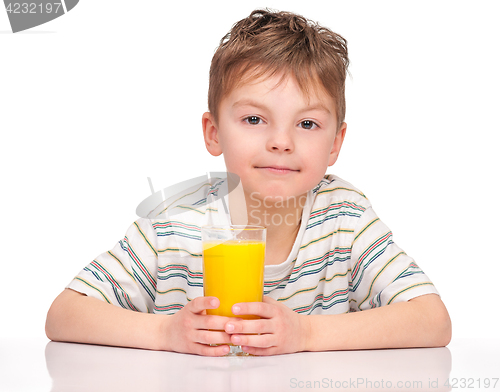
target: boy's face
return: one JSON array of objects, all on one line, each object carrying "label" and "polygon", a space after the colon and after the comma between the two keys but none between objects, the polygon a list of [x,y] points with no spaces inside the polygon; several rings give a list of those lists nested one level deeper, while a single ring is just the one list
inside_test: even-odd
[{"label": "boy's face", "polygon": [[220,102],[218,125],[208,111],[203,116],[203,128],[206,147],[211,154],[216,156],[223,153],[227,171],[236,174],[240,177],[245,193],[252,200],[259,199],[269,203],[282,201],[292,197],[300,197],[316,186],[325,174],[327,167],[333,165],[337,159],[345,134],[347,124],[343,123],[337,133],[337,120],[334,100],[323,91],[311,91],[309,98],[304,95],[293,78],[287,77],[278,85],[281,75],[258,79],[236,88]]}]

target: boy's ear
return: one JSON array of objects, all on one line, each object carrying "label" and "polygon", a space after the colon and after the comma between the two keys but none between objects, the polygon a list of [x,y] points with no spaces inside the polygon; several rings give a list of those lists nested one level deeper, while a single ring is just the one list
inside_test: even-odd
[{"label": "boy's ear", "polygon": [[222,150],[219,142],[217,125],[216,124],[212,114],[209,112],[205,112],[202,117],[202,123],[205,145],[209,153],[214,156],[218,156],[222,154]]},{"label": "boy's ear", "polygon": [[336,134],[331,152],[330,153],[329,161],[328,166],[332,166],[337,160],[345,137],[347,125],[344,121],[340,127]]}]

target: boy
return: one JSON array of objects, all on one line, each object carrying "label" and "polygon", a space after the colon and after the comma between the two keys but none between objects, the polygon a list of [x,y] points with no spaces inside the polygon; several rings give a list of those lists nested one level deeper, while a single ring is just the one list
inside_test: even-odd
[{"label": "boy", "polygon": [[[258,11],[237,23],[223,39],[212,61],[209,90],[209,111],[201,117],[206,148],[214,157],[223,153],[229,179],[213,179],[187,193],[185,203],[175,207],[184,211],[136,221],[115,248],[97,258],[82,271],[55,300],[47,316],[46,332],[49,338],[55,340],[134,347],[218,356],[229,353],[228,345],[210,346],[215,343],[234,343],[255,356],[308,351],[383,348],[445,346],[451,340],[451,323],[445,307],[429,279],[409,257],[394,244],[390,230],[378,219],[365,196],[350,184],[325,172],[337,159],[346,133],[344,88],[348,62],[346,43],[344,38],[293,13]],[[261,316],[257,321],[206,315],[205,310],[219,307],[218,298],[203,297],[200,227],[208,223],[256,224],[267,227],[265,286],[263,302],[234,304],[233,314]],[[241,180],[241,193],[230,192],[227,199],[228,211],[219,196],[229,189],[232,177]]]}]

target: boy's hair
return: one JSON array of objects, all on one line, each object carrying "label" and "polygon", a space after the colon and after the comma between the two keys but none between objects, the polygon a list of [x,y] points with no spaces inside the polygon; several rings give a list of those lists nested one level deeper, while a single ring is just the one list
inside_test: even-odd
[{"label": "boy's hair", "polygon": [[310,87],[316,88],[321,87],[333,98],[339,127],[344,120],[346,108],[345,101],[345,80],[349,63],[346,40],[339,35],[299,15],[287,12],[275,12],[268,10],[255,10],[246,18],[236,23],[229,32],[221,40],[212,60],[209,79],[208,107],[218,124],[218,108],[223,98],[239,85],[263,76],[272,76],[284,72],[281,80],[290,75],[296,79],[299,87],[306,95],[310,95]]}]

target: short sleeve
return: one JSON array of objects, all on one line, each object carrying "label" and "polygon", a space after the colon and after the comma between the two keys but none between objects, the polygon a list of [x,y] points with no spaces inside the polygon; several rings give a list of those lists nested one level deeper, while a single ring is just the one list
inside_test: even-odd
[{"label": "short sleeve", "polygon": [[393,234],[389,229],[377,216],[371,207],[368,207],[361,216],[355,228],[351,252],[351,272],[350,307],[351,311],[365,310],[393,303],[406,301],[425,294],[439,294],[429,278],[409,256],[393,242]]},{"label": "short sleeve", "polygon": [[156,233],[149,219],[139,219],[131,225],[123,239],[118,242],[113,249],[98,256],[79,273],[70,283],[67,287],[81,293],[130,310],[152,313],[156,294],[156,276],[158,259],[156,245]]}]

